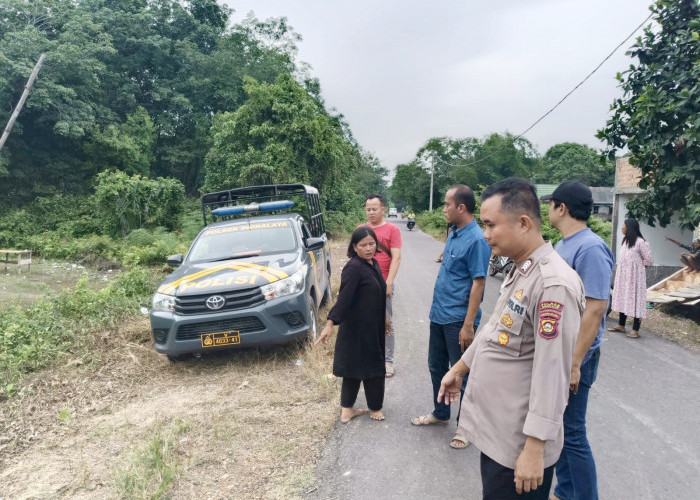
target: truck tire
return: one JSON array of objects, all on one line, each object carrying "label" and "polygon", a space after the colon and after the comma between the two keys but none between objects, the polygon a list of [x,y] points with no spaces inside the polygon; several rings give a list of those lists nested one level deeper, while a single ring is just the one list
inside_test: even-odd
[{"label": "truck tire", "polygon": [[317,340],[318,336],[317,309],[314,300],[311,298],[309,298],[309,306],[308,315],[309,319],[308,338],[311,342],[315,342]]}]

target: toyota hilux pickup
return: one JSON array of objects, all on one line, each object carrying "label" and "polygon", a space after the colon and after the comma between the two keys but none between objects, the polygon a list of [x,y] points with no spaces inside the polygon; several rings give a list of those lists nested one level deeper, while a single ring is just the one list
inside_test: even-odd
[{"label": "toyota hilux pickup", "polygon": [[299,184],[287,184],[239,188],[203,195],[202,206],[205,226],[192,243],[185,257],[180,254],[169,256],[168,265],[178,268],[162,282],[153,296],[150,320],[156,350],[174,361],[191,354],[240,347],[282,343],[308,337],[315,339],[317,335],[317,313],[319,306],[331,299],[330,248],[326,234],[317,189]]}]

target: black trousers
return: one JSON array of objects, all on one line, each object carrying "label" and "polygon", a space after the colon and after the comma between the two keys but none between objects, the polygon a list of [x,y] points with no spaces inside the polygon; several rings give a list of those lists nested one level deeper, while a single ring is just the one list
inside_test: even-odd
[{"label": "black trousers", "polygon": [[355,403],[361,383],[363,383],[368,408],[373,411],[378,411],[383,407],[383,403],[385,383],[385,376],[373,378],[362,380],[344,377],[343,378],[341,392],[341,406],[347,408],[351,408]]},{"label": "black trousers", "polygon": [[516,492],[514,478],[514,470],[501,465],[481,452],[480,459],[483,493],[483,500],[548,500],[555,466],[553,465],[544,469],[543,484],[533,491],[526,493],[519,494]]},{"label": "black trousers", "polygon": [[[632,329],[636,331],[640,330],[641,323],[641,319],[637,317],[633,318],[633,325]],[[619,325],[624,327],[626,323],[627,317],[624,313],[619,313]]]}]

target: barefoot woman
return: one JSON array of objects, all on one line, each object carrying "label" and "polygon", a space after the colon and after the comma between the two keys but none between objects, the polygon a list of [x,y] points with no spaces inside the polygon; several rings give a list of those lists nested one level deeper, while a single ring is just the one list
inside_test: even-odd
[{"label": "barefoot woman", "polygon": [[341,422],[345,423],[368,411],[353,408],[361,383],[363,384],[371,419],[384,420],[382,411],[385,380],[385,336],[387,332],[385,316],[386,284],[374,255],[379,250],[376,236],[372,229],[367,226],[361,226],[352,233],[347,255],[350,259],[342,271],[340,289],[336,304],[328,314],[328,320],[316,343],[321,342],[327,343],[334,325],[340,325],[336,342],[333,367],[334,376],[343,378],[341,393]]}]

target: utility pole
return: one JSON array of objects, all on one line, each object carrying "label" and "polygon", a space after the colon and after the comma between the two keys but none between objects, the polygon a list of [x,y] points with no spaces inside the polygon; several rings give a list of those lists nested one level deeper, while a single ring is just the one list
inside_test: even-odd
[{"label": "utility pole", "polygon": [[0,150],[2,149],[17,118],[28,96],[31,89],[45,58],[45,54],[42,53],[32,72],[21,97],[17,105],[6,126],[2,136],[0,139]]},{"label": "utility pole", "polygon": [[433,207],[433,192],[434,170],[434,166],[435,158],[434,153],[431,157],[430,183],[430,186],[429,211],[432,211]]}]

